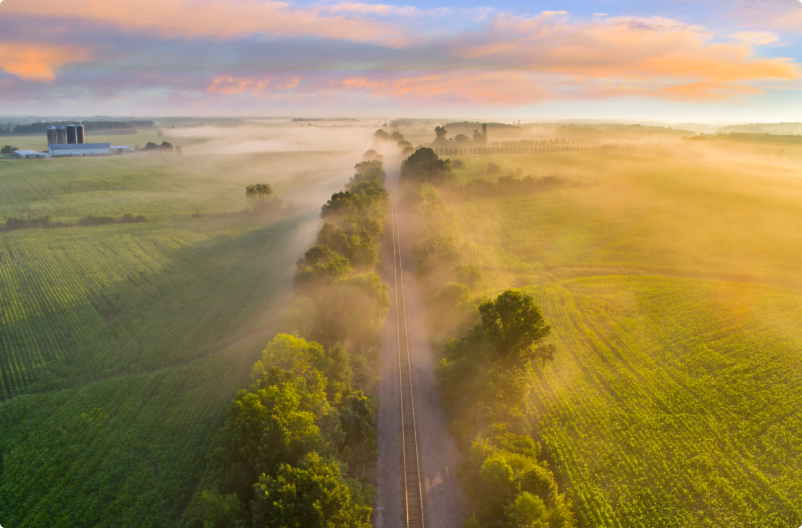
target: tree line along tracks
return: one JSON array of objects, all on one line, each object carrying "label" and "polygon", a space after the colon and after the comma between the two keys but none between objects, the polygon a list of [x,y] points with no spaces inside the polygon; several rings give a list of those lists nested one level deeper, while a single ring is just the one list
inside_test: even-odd
[{"label": "tree line along tracks", "polygon": [[395,303],[397,338],[397,352],[400,400],[402,490],[403,524],[406,528],[422,528],[426,527],[425,514],[425,506],[415,411],[408,324],[401,252],[400,233],[398,227],[398,220],[396,184],[393,177],[389,178],[391,188],[390,195],[391,219],[393,246]]}]

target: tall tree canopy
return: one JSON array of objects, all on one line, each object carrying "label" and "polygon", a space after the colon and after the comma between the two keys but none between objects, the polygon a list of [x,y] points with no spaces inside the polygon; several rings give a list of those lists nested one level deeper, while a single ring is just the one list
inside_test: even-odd
[{"label": "tall tree canopy", "polygon": [[349,488],[341,476],[339,467],[336,463],[324,461],[317,453],[309,453],[296,468],[286,464],[281,466],[276,477],[262,474],[256,487],[252,510],[254,526],[276,528],[370,528],[370,508],[360,507],[353,502]]},{"label": "tall tree canopy", "polygon": [[417,183],[422,183],[427,182],[437,186],[447,183],[456,182],[456,177],[452,169],[450,160],[446,160],[440,159],[436,153],[430,148],[424,147],[419,149],[402,163],[400,175],[401,179]]},{"label": "tall tree canopy", "polygon": [[479,309],[482,321],[482,327],[486,334],[495,342],[498,356],[514,360],[525,360],[536,355],[541,352],[548,357],[550,349],[539,349],[534,345],[550,333],[550,328],[543,318],[532,297],[524,295],[521,291],[512,289],[506,291],[497,297],[495,301],[488,301],[480,305]]}]

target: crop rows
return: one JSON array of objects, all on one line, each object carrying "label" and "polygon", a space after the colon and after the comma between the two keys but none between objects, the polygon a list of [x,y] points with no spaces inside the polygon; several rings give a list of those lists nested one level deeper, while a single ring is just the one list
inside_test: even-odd
[{"label": "crop rows", "polygon": [[135,373],[177,363],[208,353],[246,333],[254,319],[264,320],[265,300],[281,286],[281,277],[270,273],[274,266],[288,266],[287,257],[272,249],[296,223],[288,220],[273,227],[208,220],[191,230],[173,226],[114,226],[86,230],[64,229],[7,233],[0,240],[0,400],[19,394],[69,386],[75,381],[95,379],[123,373]]},{"label": "crop rows", "polygon": [[240,349],[153,374],[117,377],[78,389],[18,397],[0,407],[0,454],[3,458],[0,492],[0,523],[7,526],[33,527],[126,526],[156,527],[177,525],[201,476],[210,442],[224,415],[223,410],[248,375],[253,355]]},{"label": "crop rows", "polygon": [[794,323],[802,312],[802,296],[757,286],[724,286],[720,283],[683,279],[618,277],[577,280],[533,291],[553,329],[558,350],[557,361],[543,370],[533,388],[530,407],[545,445],[568,484],[579,517],[585,526],[631,527],[730,526],[798,526],[802,518],[802,396],[797,389],[802,375],[802,336]]}]

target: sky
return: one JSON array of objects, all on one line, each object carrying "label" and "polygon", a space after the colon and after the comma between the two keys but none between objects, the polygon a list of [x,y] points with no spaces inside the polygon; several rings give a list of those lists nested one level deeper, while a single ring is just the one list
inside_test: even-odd
[{"label": "sky", "polygon": [[798,0],[666,0],[654,2],[620,0],[527,2],[522,1],[442,0],[380,3],[335,1],[205,0],[0,0],[0,115],[122,116],[193,115],[213,116],[394,117],[465,117],[507,120],[610,119],[649,122],[706,122],[710,123],[802,121],[802,2]]}]

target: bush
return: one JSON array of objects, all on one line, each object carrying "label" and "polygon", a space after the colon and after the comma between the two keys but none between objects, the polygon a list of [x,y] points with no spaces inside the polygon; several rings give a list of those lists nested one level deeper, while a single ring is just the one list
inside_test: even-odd
[{"label": "bush", "polygon": [[502,168],[498,165],[493,163],[489,163],[486,172],[492,174],[499,173],[501,169]]},{"label": "bush", "polygon": [[89,216],[79,219],[79,225],[84,226],[89,226],[109,224],[114,223],[114,218],[106,216],[101,216],[87,215]]},{"label": "bush", "polygon": [[6,222],[6,229],[10,230],[51,227],[51,216],[46,216],[40,218],[32,219],[12,218],[8,218]]},{"label": "bush", "polygon": [[12,154],[14,151],[19,150],[17,147],[9,146],[11,145],[5,145],[7,146],[3,146],[0,150],[0,154]]},{"label": "bush", "polygon": [[465,168],[465,164],[462,160],[456,159],[458,160],[453,160],[451,165],[453,169],[463,169]]},{"label": "bush", "polygon": [[120,220],[121,223],[139,223],[146,222],[146,217],[143,215],[138,215],[134,216],[134,215],[129,213],[124,215]]}]

